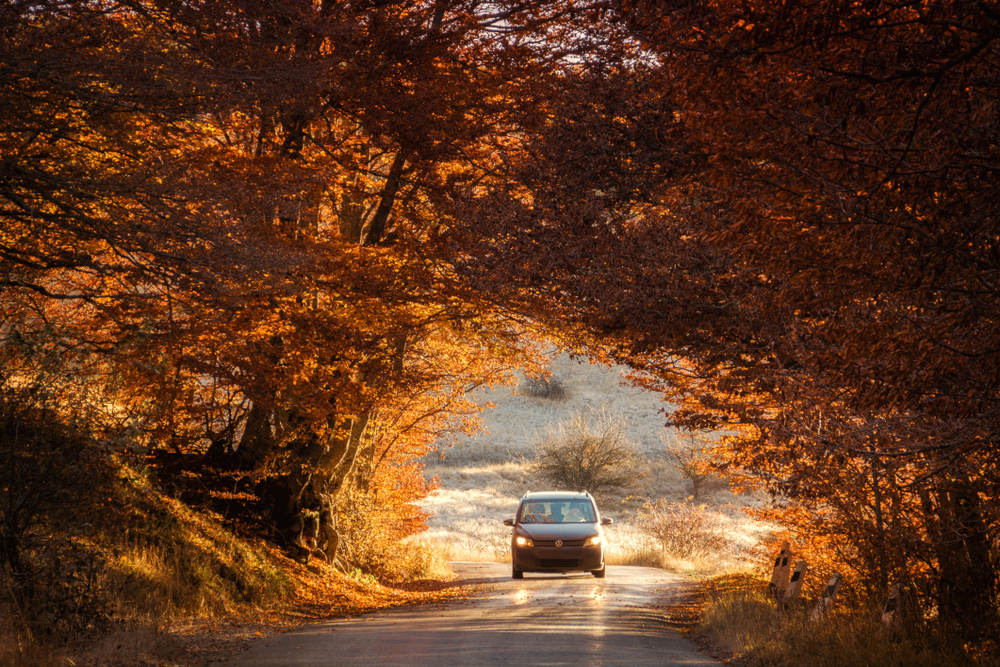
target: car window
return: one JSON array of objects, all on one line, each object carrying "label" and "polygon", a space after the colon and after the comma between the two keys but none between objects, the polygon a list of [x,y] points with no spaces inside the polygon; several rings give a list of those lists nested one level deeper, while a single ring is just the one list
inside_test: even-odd
[{"label": "car window", "polygon": [[596,513],[591,501],[534,501],[523,504],[519,523],[594,523],[596,519]]},{"label": "car window", "polygon": [[541,503],[527,503],[522,508],[520,523],[547,523],[546,518],[548,515],[545,505]]},{"label": "car window", "polygon": [[571,502],[564,515],[564,522],[587,523],[592,523],[596,521],[596,517],[593,505],[589,502]]}]

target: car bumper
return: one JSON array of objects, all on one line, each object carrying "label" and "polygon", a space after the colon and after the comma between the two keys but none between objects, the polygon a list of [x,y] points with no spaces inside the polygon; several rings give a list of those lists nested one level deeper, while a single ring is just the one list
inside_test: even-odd
[{"label": "car bumper", "polygon": [[603,556],[603,550],[601,546],[580,547],[521,547],[513,546],[513,565],[522,572],[558,572],[581,571],[594,571],[602,569],[604,561]]}]

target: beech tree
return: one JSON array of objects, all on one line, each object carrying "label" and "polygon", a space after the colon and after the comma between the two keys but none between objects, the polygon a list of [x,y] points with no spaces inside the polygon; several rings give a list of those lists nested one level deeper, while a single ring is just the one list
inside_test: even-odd
[{"label": "beech tree", "polygon": [[4,308],[6,340],[24,354],[55,324],[52,345],[93,352],[92,378],[120,421],[136,424],[168,484],[188,478],[223,510],[269,528],[273,537],[304,559],[315,548],[335,562],[341,541],[336,522],[347,487],[360,484],[353,497],[394,469],[400,484],[414,479],[396,449],[413,458],[443,430],[471,427],[468,388],[503,380],[512,367],[533,364],[532,344],[520,338],[523,321],[504,312],[490,295],[455,278],[451,246],[437,240],[452,221],[444,202],[490,173],[507,143],[518,143],[551,64],[586,45],[586,31],[560,31],[557,21],[578,3],[394,2],[373,6],[304,2],[149,3],[24,3],[3,14],[9,60],[4,106],[26,112],[8,115],[3,137],[14,158],[4,162]]},{"label": "beech tree", "polygon": [[[819,511],[833,507],[881,580],[904,579],[932,598],[942,619],[967,628],[987,628],[997,619],[997,451],[992,434],[995,430],[997,294],[990,276],[996,271],[997,191],[992,184],[997,165],[996,83],[1000,57],[998,16],[985,5],[884,2],[862,7],[837,3],[677,8],[635,4],[627,8],[628,19],[656,50],[681,56],[686,126],[705,137],[715,128],[707,147],[715,162],[695,195],[709,204],[691,214],[716,230],[713,243],[725,248],[730,261],[760,277],[750,293],[740,299],[741,315],[753,321],[763,354],[751,348],[752,366],[766,365],[781,371],[740,373],[743,390],[726,392],[741,421],[754,424],[752,440],[733,449],[733,461],[774,481],[783,492],[806,499]],[[750,366],[737,360],[732,352],[725,365]],[[770,398],[745,397],[750,389]]]},{"label": "beech tree", "polygon": [[466,269],[481,281],[500,274],[495,287],[529,311],[533,300],[558,295],[558,320],[584,329],[620,360],[643,372],[638,381],[681,402],[671,421],[695,430],[726,427],[738,433],[718,453],[718,466],[809,508],[773,513],[814,535],[822,532],[879,598],[889,580],[904,581],[941,620],[974,634],[990,627],[997,613],[997,572],[996,321],[997,121],[998,17],[987,5],[958,3],[719,3],[620,2],[620,16],[647,50],[643,58],[582,68],[562,82],[563,103],[572,110],[542,128],[518,178],[531,193],[529,207],[510,184],[464,203],[481,228],[486,217],[492,231]]},{"label": "beech tree", "polygon": [[[510,367],[534,363],[522,331],[542,327],[571,347],[632,364],[639,382],[681,404],[670,420],[695,431],[725,427],[734,433],[717,452],[719,469],[798,503],[771,514],[836,552],[877,598],[891,580],[907,583],[928,612],[970,634],[985,633],[997,617],[998,451],[997,157],[1000,21],[990,4],[957,2],[687,2],[551,0],[535,3],[446,0],[375,3],[133,0],[105,3],[35,1],[0,10],[0,103],[0,329],[11,369],[3,381],[22,383],[42,359],[62,362],[76,377],[58,390],[86,392],[106,427],[148,447],[165,483],[264,528],[300,558],[317,551],[391,569],[381,557],[342,543],[343,534],[413,529],[421,520],[409,504],[427,490],[411,463],[441,431],[471,427],[465,388],[502,380]],[[401,521],[366,524],[357,508],[383,502]]]}]

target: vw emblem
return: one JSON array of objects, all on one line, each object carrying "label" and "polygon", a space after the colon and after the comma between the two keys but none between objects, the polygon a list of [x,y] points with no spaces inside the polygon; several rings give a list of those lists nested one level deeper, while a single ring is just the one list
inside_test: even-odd
[{"label": "vw emblem", "polygon": [[561,540],[556,540],[555,542],[555,546],[558,548],[563,546],[563,541]]}]

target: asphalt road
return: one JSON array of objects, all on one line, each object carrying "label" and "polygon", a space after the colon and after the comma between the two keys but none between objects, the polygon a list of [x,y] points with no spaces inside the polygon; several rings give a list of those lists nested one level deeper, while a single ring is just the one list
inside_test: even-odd
[{"label": "asphalt road", "polygon": [[455,666],[545,665],[550,666],[675,666],[698,667],[720,664],[699,652],[693,643],[665,624],[655,606],[662,606],[683,591],[683,578],[652,568],[609,566],[604,581],[587,575],[551,575],[527,574],[523,580],[511,580],[509,564],[483,563],[457,563],[452,566],[466,583],[485,584],[478,595],[466,600],[410,607],[347,619],[319,623],[255,642],[249,649],[225,663],[228,667]]}]

